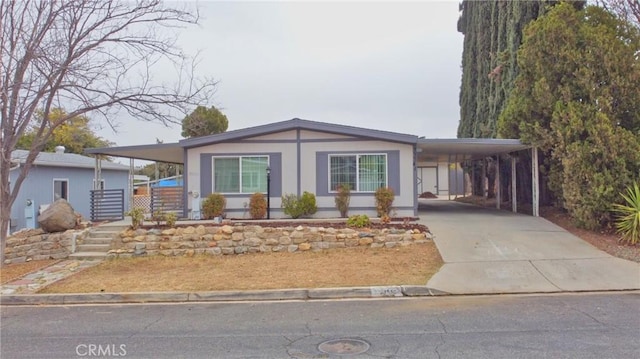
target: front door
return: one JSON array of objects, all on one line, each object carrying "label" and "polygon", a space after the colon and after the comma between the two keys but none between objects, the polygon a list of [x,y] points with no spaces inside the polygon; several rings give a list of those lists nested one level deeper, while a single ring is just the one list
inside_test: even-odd
[{"label": "front door", "polygon": [[417,172],[418,176],[418,186],[417,191],[418,195],[419,195],[425,192],[430,192],[436,195],[438,194],[437,169],[437,167],[420,167]]}]

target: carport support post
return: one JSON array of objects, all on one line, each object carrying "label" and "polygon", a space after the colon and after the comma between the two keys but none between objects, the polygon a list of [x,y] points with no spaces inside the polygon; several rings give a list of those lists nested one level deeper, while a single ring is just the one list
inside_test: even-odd
[{"label": "carport support post", "polygon": [[458,197],[459,190],[458,187],[458,156],[456,153],[455,158],[455,163],[454,170],[455,176],[454,174],[455,182],[455,197],[453,198],[457,199]]},{"label": "carport support post", "polygon": [[511,193],[512,211],[517,214],[517,191],[516,170],[516,161],[515,156],[511,156]]},{"label": "carport support post", "polygon": [[129,201],[128,208],[130,210],[132,210],[134,205],[134,170],[135,172],[134,163],[134,159],[130,157],[130,162],[128,180]]},{"label": "carport support post", "polygon": [[539,217],[539,171],[538,154],[538,150],[535,146],[531,148],[532,156],[532,201],[532,213],[534,217]]},{"label": "carport support post", "polygon": [[450,202],[451,198],[451,183],[450,168],[451,160],[451,156],[450,154],[448,155],[447,170],[448,189],[447,191],[448,193],[448,199]]},{"label": "carport support post", "polygon": [[496,190],[496,207],[497,209],[501,209],[501,193],[500,172],[500,155],[496,155],[496,178],[495,182]]},{"label": "carport support post", "polygon": [[487,204],[486,203],[487,198],[488,194],[487,184],[486,171],[486,158],[482,158],[482,166],[481,179],[483,195],[483,205]]},{"label": "carport support post", "polygon": [[102,189],[100,188],[101,178],[101,159],[100,157],[97,153],[95,159],[94,180],[93,189],[96,190]]}]

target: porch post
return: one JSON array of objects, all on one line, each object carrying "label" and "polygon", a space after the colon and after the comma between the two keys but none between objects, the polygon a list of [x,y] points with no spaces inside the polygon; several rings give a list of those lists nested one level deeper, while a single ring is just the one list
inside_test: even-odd
[{"label": "porch post", "polygon": [[454,167],[454,174],[455,190],[455,194],[454,199],[457,199],[458,197],[458,158],[456,153],[455,157],[454,162],[455,160]]},{"label": "porch post", "polygon": [[497,155],[496,166],[496,179],[495,183],[496,189],[496,207],[497,209],[501,209],[501,193],[500,172],[500,157],[501,156]]},{"label": "porch post", "polygon": [[466,179],[466,175],[464,171],[465,167],[469,166],[468,165],[467,160],[466,160],[463,155],[463,161],[464,163],[462,167],[463,169],[462,175],[463,177],[463,184],[462,182],[463,188],[463,197],[466,197],[466,184],[467,186]]},{"label": "porch post", "polygon": [[101,159],[98,154],[97,156],[96,154],[95,160],[96,162],[94,172],[94,181],[93,190],[97,190],[101,189],[100,182],[101,184]]},{"label": "porch post", "polygon": [[517,214],[517,191],[516,170],[516,161],[515,156],[511,156],[511,193],[512,211]]},{"label": "porch post", "polygon": [[129,201],[128,208],[130,210],[132,210],[134,206],[134,159],[130,157],[130,164],[128,180]]},{"label": "porch post", "polygon": [[533,216],[538,217],[539,215],[539,171],[538,154],[538,150],[535,146],[531,148],[532,156],[532,212]]},{"label": "porch post", "polygon": [[450,202],[451,198],[451,180],[450,171],[451,157],[449,153],[448,157],[447,166],[446,174],[447,173],[448,188],[447,193],[448,191],[448,199]]},{"label": "porch post", "polygon": [[487,198],[488,194],[487,189],[486,168],[486,158],[483,157],[482,162],[481,180],[483,196],[483,205],[487,204],[486,203]]}]

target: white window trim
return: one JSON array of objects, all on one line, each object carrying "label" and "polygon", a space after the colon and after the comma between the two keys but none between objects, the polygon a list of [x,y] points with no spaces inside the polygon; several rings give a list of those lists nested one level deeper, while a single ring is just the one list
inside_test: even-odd
[{"label": "white window trim", "polygon": [[327,180],[328,188],[328,193],[336,193],[338,192],[331,189],[331,157],[337,157],[356,156],[356,189],[351,189],[351,193],[375,193],[375,191],[361,191],[357,190],[360,186],[359,170],[360,166],[360,156],[367,155],[379,155],[384,156],[385,160],[385,181],[387,188],[389,185],[388,157],[387,153],[338,153],[334,154],[329,154],[327,163],[328,169],[327,167],[328,182]]},{"label": "white window trim", "polygon": [[[102,187],[101,189],[106,189],[106,182],[104,178],[101,178],[100,181],[102,185]],[[93,182],[93,189],[96,189],[96,180],[94,177]],[[101,188],[97,188],[99,189]]]},{"label": "white window trim", "polygon": [[55,196],[56,192],[55,193],[56,190],[55,185],[56,181],[65,182],[67,183],[67,196],[66,201],[70,203],[70,182],[68,178],[53,178],[52,181],[52,202],[55,202],[56,200]]},{"label": "white window trim", "polygon": [[[215,188],[215,159],[226,158],[234,158],[238,159],[239,163],[239,192],[219,192],[224,195],[245,194],[252,194],[255,192],[248,193],[242,192],[242,158],[255,157],[261,157],[267,159],[267,166],[270,167],[270,156],[261,154],[252,155],[233,155],[211,156],[211,175],[212,179],[211,184],[211,189],[212,193],[216,193]],[[264,191],[263,194],[265,194],[268,192]]]}]

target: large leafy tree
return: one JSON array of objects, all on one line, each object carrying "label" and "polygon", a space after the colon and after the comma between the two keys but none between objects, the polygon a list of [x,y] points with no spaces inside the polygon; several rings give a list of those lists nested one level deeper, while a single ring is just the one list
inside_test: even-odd
[{"label": "large leafy tree", "polygon": [[[111,119],[123,110],[136,119],[176,124],[193,106],[210,101],[216,83],[209,79],[197,79],[193,75],[195,61],[187,57],[176,44],[176,28],[198,22],[197,14],[176,2],[166,5],[160,0],[82,0],[68,1],[0,0],[0,104],[1,126],[0,149],[0,265],[4,264],[4,251],[11,207],[38,153],[43,150],[57,128],[80,116],[91,114],[112,125]],[[30,128],[34,130],[34,137],[25,163],[15,181],[10,185],[11,152],[20,139]],[[154,79],[152,68],[162,64],[173,67],[178,78],[175,85],[165,78],[163,82]],[[64,108],[68,111],[62,116],[52,116],[55,108]]]},{"label": "large leafy tree", "polygon": [[592,229],[606,224],[611,219],[609,212],[612,203],[618,201],[620,192],[640,176],[640,53],[640,33],[638,28],[601,8],[592,6],[580,11],[568,4],[560,4],[527,27],[523,44],[518,54],[518,63],[520,70],[506,108],[500,117],[500,135],[507,137],[515,137],[540,147],[546,155],[545,171],[549,176],[549,186],[562,206],[566,208],[579,225]]},{"label": "large leafy tree", "polygon": [[[43,147],[43,151],[52,152],[58,145],[65,146],[66,152],[80,154],[87,148],[108,147],[115,144],[96,135],[90,126],[90,121],[89,117],[83,115],[72,118],[54,129],[50,137]],[[37,121],[24,135],[20,137],[16,145],[16,149],[22,149],[26,150],[30,149],[37,135],[38,123]],[[63,109],[53,109],[50,114],[50,118],[55,122],[59,119],[67,115]]]},{"label": "large leafy tree", "polygon": [[228,118],[220,110],[213,106],[209,108],[203,106],[199,106],[182,120],[182,131],[181,135],[186,138],[198,137],[225,132],[228,127]]}]

